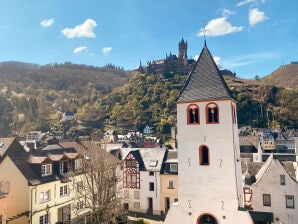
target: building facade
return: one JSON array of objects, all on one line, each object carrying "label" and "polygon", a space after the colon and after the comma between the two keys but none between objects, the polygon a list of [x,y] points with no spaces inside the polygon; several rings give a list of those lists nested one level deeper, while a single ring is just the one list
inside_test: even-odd
[{"label": "building facade", "polygon": [[195,224],[208,223],[218,224],[229,223],[253,223],[248,211],[242,211],[244,207],[239,146],[238,132],[236,112],[236,105],[230,96],[228,88],[209,51],[205,43],[204,47],[195,66],[189,76],[177,102],[177,118],[178,146],[178,164],[179,180],[178,203],[172,205],[166,218],[165,223],[182,223],[186,222]]}]

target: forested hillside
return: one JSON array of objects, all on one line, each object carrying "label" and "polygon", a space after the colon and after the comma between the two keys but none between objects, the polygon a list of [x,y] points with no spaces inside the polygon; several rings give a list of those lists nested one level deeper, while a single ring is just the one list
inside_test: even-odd
[{"label": "forested hillside", "polygon": [[84,115],[81,116],[82,108],[89,111],[92,107],[95,111],[100,111],[100,103],[103,95],[110,93],[116,87],[121,86],[128,82],[129,78],[127,72],[120,68],[112,65],[108,65],[104,67],[97,67],[67,63],[61,64],[52,64],[41,66],[17,62],[2,62],[0,66],[0,137],[14,134],[23,135],[28,131],[33,130],[40,130],[44,131],[48,130],[57,124],[62,114],[67,110],[75,112],[78,118],[93,120],[97,120],[100,113]]},{"label": "forested hillside", "polygon": [[[133,129],[142,130],[147,124],[153,127],[159,133],[170,133],[170,128],[176,124],[176,102],[187,75],[171,73],[163,74],[143,74],[136,71],[130,72],[118,67],[110,65],[101,68],[83,65],[75,65],[70,63],[41,66],[16,62],[0,63],[0,137],[15,135],[23,136],[27,131],[38,130],[44,131],[55,130],[61,130],[71,136],[78,134],[89,134],[93,130],[114,126],[120,129]],[[246,80],[238,78],[233,74],[226,71],[224,77],[231,90],[233,98],[238,102],[238,120],[239,126],[250,125],[256,127],[293,127],[298,128],[298,93],[297,86],[285,87],[280,82],[273,84],[267,81],[271,75],[259,80]],[[75,121],[65,123],[61,122],[61,116],[66,110],[75,112]],[[288,79],[287,72],[283,76],[279,76],[279,80]],[[297,77],[298,74],[291,72],[292,77]]]}]

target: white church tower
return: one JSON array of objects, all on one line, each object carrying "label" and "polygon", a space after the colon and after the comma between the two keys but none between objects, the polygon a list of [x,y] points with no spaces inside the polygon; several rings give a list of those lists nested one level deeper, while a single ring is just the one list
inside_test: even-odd
[{"label": "white church tower", "polygon": [[177,102],[178,158],[178,172],[179,182],[178,203],[172,205],[164,223],[179,224],[189,223],[194,224],[232,224],[237,223],[248,224],[253,223],[248,212],[244,210],[242,181],[241,174],[241,167],[236,110],[236,104],[229,94],[229,90],[212,56],[205,43],[204,47],[195,65],[188,78]]}]

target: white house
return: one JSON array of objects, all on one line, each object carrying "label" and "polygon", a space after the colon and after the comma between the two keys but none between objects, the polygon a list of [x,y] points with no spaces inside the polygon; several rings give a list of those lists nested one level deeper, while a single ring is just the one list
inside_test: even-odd
[{"label": "white house", "polygon": [[63,113],[62,118],[61,120],[64,121],[69,121],[73,120],[74,116],[74,112],[70,111],[67,111]]},{"label": "white house", "polygon": [[[267,212],[267,217],[273,216],[272,223],[281,224],[279,223],[288,224],[293,224],[298,223],[298,185],[295,179],[295,172],[291,175],[287,172],[284,166],[290,164],[282,163],[272,155],[267,159],[267,160],[256,176],[256,182],[251,185],[252,195],[252,205],[253,211],[262,212],[264,216]],[[259,221],[265,221],[264,219]]]},{"label": "white house", "polygon": [[179,179],[178,194],[178,202],[173,204],[170,208],[165,221],[166,224],[181,223],[202,224],[206,223],[219,224],[228,224],[241,223],[249,224],[253,222],[248,212],[244,210],[244,203],[241,174],[241,167],[236,110],[236,104],[229,94],[229,90],[212,56],[207,47],[205,42],[203,49],[182,90],[177,103],[177,120],[178,146],[178,175]]},{"label": "white house", "polygon": [[130,211],[150,214],[157,215],[161,215],[160,198],[160,173],[166,150],[165,148],[126,148],[121,150],[122,158],[124,162],[123,165],[123,202],[124,208]]}]

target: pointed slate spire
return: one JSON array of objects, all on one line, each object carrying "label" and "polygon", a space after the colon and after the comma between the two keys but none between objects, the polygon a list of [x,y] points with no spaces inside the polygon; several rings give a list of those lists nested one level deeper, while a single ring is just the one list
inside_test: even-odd
[{"label": "pointed slate spire", "polygon": [[211,54],[208,49],[205,41],[203,49],[197,61],[189,75],[181,92],[179,97],[178,102],[189,102],[209,100],[224,99],[231,99],[230,93],[229,89],[218,68]]}]

